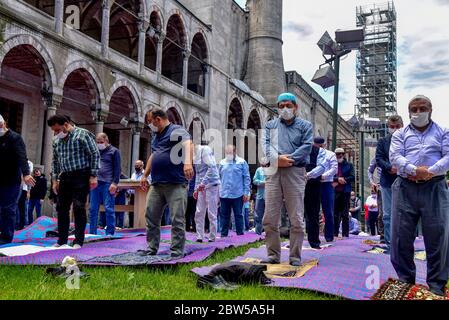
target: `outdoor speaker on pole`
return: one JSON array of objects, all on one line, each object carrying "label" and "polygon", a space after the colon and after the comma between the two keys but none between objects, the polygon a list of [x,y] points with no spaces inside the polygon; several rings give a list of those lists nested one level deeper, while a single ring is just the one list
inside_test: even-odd
[{"label": "outdoor speaker on pole", "polygon": [[313,78],[312,77],[312,82],[313,82],[319,85],[324,89],[334,86],[336,82],[336,75],[334,69],[330,66],[326,66],[317,70]]}]

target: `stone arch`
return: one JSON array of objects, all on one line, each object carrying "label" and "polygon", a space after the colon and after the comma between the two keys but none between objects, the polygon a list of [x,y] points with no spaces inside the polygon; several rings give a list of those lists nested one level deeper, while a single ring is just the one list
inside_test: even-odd
[{"label": "stone arch", "polygon": [[55,93],[62,94],[62,88],[57,88],[57,74],[55,66],[49,54],[43,45],[37,39],[30,35],[18,35],[10,38],[3,44],[3,48],[0,52],[0,70],[4,59],[8,52],[9,52],[14,48],[21,45],[28,45],[32,47],[40,56],[45,64],[46,71],[49,78],[46,84],[47,88],[50,92]]},{"label": "stone arch", "polygon": [[191,54],[189,58],[188,69],[188,77],[187,88],[191,91],[199,95],[204,96],[206,89],[206,81],[207,65],[209,60],[209,56],[208,45],[204,36],[203,32],[197,32],[194,36],[190,45],[191,49]]},{"label": "stone arch", "polygon": [[106,103],[105,97],[104,88],[101,80],[98,74],[90,63],[84,60],[78,60],[69,64],[65,69],[58,83],[59,87],[63,88],[65,82],[70,74],[74,71],[78,69],[83,69],[87,71],[94,81],[98,91],[99,97],[100,102],[103,109],[105,106],[105,101]]},{"label": "stone arch", "polygon": [[169,20],[174,16],[178,16],[180,19],[182,23],[183,29],[185,33],[185,47],[188,48],[190,41],[190,36],[189,31],[187,27],[186,21],[187,21],[184,15],[179,9],[176,8],[169,11],[164,22],[163,28],[166,32],[168,26]]},{"label": "stone arch", "polygon": [[144,115],[143,112],[140,96],[137,91],[134,84],[127,79],[122,78],[116,81],[110,89],[106,100],[107,108],[108,109],[109,109],[109,105],[112,97],[114,93],[118,88],[122,87],[126,87],[130,92],[135,104],[136,110],[138,112],[139,118],[143,118]]},{"label": "stone arch", "polygon": [[155,12],[157,13],[161,21],[161,30],[165,30],[165,18],[163,10],[158,6],[159,5],[154,4],[150,6],[149,5],[148,15],[148,19],[150,19],[152,13]]},{"label": "stone arch", "polygon": [[231,101],[228,108],[227,109],[227,129],[245,129],[245,125],[244,120],[245,119],[244,114],[243,104],[241,100],[237,97],[234,97]]},{"label": "stone arch", "polygon": [[206,125],[206,121],[205,121],[203,116],[202,114],[198,112],[193,112],[189,118],[188,122],[189,126],[195,119],[199,119],[206,130],[209,127]]},{"label": "stone arch", "polygon": [[[139,14],[143,15],[143,17],[147,17],[148,13],[147,6],[147,4],[145,0],[133,0],[135,1],[139,1],[140,3],[140,9]],[[116,2],[118,2],[118,0],[111,0],[110,7]]]},{"label": "stone arch", "polygon": [[186,119],[184,113],[182,109],[176,102],[172,101],[172,102],[167,103],[164,108],[164,109],[168,114],[170,109],[171,110],[176,111],[179,117],[179,119],[181,122],[180,126],[181,125],[185,127],[186,125]]},{"label": "stone arch", "polygon": [[162,31],[163,23],[160,12],[157,10],[152,10],[150,14],[149,20],[149,24],[145,36],[145,53],[144,66],[156,72],[157,57],[157,53],[158,41]]}]

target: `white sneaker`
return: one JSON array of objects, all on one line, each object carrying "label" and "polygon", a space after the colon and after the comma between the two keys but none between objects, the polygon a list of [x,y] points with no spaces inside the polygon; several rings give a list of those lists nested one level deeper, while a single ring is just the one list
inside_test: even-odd
[{"label": "white sneaker", "polygon": [[81,246],[79,244],[75,244],[71,247],[74,249],[81,249]]}]

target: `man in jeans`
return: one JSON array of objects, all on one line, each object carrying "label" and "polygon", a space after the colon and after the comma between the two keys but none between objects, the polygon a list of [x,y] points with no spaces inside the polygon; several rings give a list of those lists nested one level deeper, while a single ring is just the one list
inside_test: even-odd
[{"label": "man in jeans", "polygon": [[255,213],[254,217],[255,223],[255,230],[258,235],[261,235],[263,230],[263,225],[262,223],[264,215],[265,207],[265,177],[264,168],[268,167],[268,162],[265,157],[261,159],[261,166],[257,169],[253,178],[253,184],[257,186],[256,200],[255,205]]},{"label": "man in jeans", "polygon": [[11,243],[14,236],[15,223],[18,204],[18,200],[21,190],[22,176],[24,181],[28,186],[33,186],[35,182],[34,178],[30,174],[30,169],[27,162],[26,148],[22,137],[17,133],[9,129],[4,119],[0,114],[0,168],[2,168],[2,175],[0,181],[0,245]]},{"label": "man in jeans", "polygon": [[389,153],[392,136],[395,132],[403,127],[403,119],[398,115],[392,115],[388,121],[388,127],[389,133],[386,137],[379,139],[376,151],[376,160],[377,166],[381,168],[382,172],[380,178],[380,189],[382,197],[382,201],[384,233],[384,238],[387,249],[389,252],[391,237],[391,212],[392,192],[391,187],[397,177],[397,168],[392,166],[389,157]]},{"label": "man in jeans", "polygon": [[115,229],[115,198],[120,178],[121,168],[121,162],[120,151],[109,143],[108,136],[104,133],[99,133],[96,138],[96,142],[100,153],[100,168],[98,174],[98,186],[90,192],[90,234],[97,234],[98,216],[100,203],[104,203],[106,226],[106,235],[114,235]]},{"label": "man in jeans", "polygon": [[283,93],[278,98],[278,109],[279,117],[266,123],[262,145],[265,156],[269,159],[271,166],[278,170],[266,174],[265,195],[266,204],[263,225],[266,233],[267,259],[262,263],[279,264],[281,256],[281,244],[279,227],[281,216],[281,209],[284,198],[286,207],[290,220],[290,252],[289,261],[292,266],[300,266],[302,245],[305,233],[304,222],[304,194],[306,182],[306,171],[305,167],[309,162],[313,138],[312,123],[297,117],[298,107],[296,97],[290,93]]},{"label": "man in jeans", "polygon": [[58,197],[57,207],[58,217],[58,229],[59,235],[58,242],[54,245],[57,247],[67,244],[70,221],[70,208],[73,204],[73,209],[75,221],[75,239],[73,243],[73,248],[80,249],[84,242],[84,234],[87,222],[86,209],[87,198],[89,191],[97,187],[98,183],[97,176],[100,163],[100,154],[93,134],[85,129],[74,126],[68,116],[60,115],[55,115],[48,119],[47,124],[54,132],[52,171],[52,188],[54,192]]},{"label": "man in jeans", "polygon": [[41,216],[41,206],[45,197],[47,193],[47,180],[44,175],[42,175],[40,168],[34,168],[34,178],[36,182],[35,186],[32,187],[30,191],[30,197],[28,207],[28,224],[31,224],[33,221],[33,214],[35,208],[36,210],[36,219]]},{"label": "man in jeans", "polygon": [[251,182],[249,171],[249,167],[246,161],[236,155],[236,148],[232,145],[228,145],[225,149],[226,158],[220,161],[219,170],[221,180],[220,197],[221,207],[220,216],[221,237],[227,237],[229,232],[229,228],[231,217],[231,208],[234,213],[235,226],[237,235],[244,235],[244,228],[243,203],[249,201],[250,186]]},{"label": "man in jeans", "polygon": [[[159,249],[160,239],[160,225],[165,206],[168,205],[171,217],[172,226],[171,233],[171,257],[175,259],[184,257],[185,235],[185,214],[187,203],[187,181],[193,178],[194,172],[192,163],[193,153],[192,141],[188,132],[180,126],[170,123],[166,112],[157,108],[146,113],[146,122],[153,132],[154,136],[152,143],[152,153],[148,161],[144,174],[141,179],[141,183],[144,188],[148,187],[147,179],[151,172],[151,187],[148,193],[146,211],[148,255],[156,255]],[[178,150],[173,153],[173,149]]]}]

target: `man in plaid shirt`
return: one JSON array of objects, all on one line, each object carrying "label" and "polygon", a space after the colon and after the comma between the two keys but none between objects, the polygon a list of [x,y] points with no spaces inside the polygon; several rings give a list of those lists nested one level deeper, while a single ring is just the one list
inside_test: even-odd
[{"label": "man in plaid shirt", "polygon": [[98,182],[97,177],[100,161],[100,155],[94,135],[86,129],[79,128],[71,124],[71,120],[68,116],[60,115],[56,115],[47,120],[47,124],[54,132],[52,172],[52,189],[58,196],[57,210],[58,216],[58,226],[59,238],[56,246],[67,245],[70,220],[70,208],[73,203],[73,209],[75,221],[75,239],[73,243],[73,248],[78,249],[83,245],[84,239],[84,233],[87,221],[86,210],[85,208],[88,194],[93,189],[97,187]]}]

